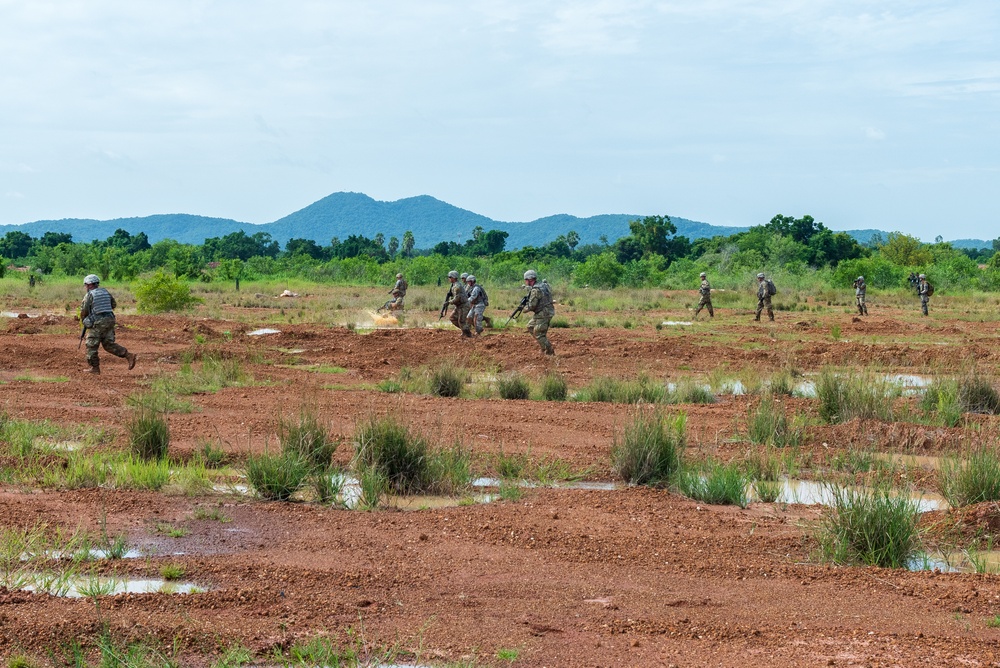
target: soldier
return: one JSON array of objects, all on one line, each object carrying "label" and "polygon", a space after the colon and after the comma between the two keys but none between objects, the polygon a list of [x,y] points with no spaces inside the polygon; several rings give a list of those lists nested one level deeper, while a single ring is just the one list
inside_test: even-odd
[{"label": "soldier", "polygon": [[451,305],[455,307],[452,313],[450,320],[452,324],[461,329],[463,337],[472,337],[468,321],[468,314],[470,309],[468,297],[463,283],[459,279],[459,275],[457,271],[449,271],[448,278],[451,283],[451,287],[448,294],[446,305]]},{"label": "soldier", "polygon": [[855,280],[853,284],[856,294],[856,299],[859,315],[868,315],[868,312],[866,302],[866,284],[863,276],[859,276]]},{"label": "soldier", "polygon": [[92,274],[85,277],[84,282],[87,292],[81,305],[80,318],[87,329],[86,342],[86,358],[90,366],[90,373],[100,374],[100,364],[98,354],[99,346],[103,345],[105,350],[113,355],[128,360],[128,370],[133,369],[136,363],[136,355],[115,342],[115,332],[116,320],[113,310],[116,306],[116,300],[105,288],[99,287],[99,277]]},{"label": "soldier", "polygon": [[463,286],[466,286],[469,274],[463,271],[460,275],[460,281]]},{"label": "soldier", "polygon": [[402,273],[397,273],[395,286],[390,292],[393,298],[390,302],[386,305],[390,311],[399,310],[403,310],[404,306],[404,299],[408,286],[408,284],[404,278]]},{"label": "soldier", "polygon": [[933,295],[933,290],[926,278],[925,274],[921,273],[918,278],[917,289],[917,293],[920,298],[922,314],[928,316],[928,310],[929,298]]},{"label": "soldier", "polygon": [[545,355],[554,355],[554,350],[546,335],[551,320],[555,314],[554,304],[548,282],[537,283],[537,273],[533,270],[527,270],[524,275],[524,281],[529,287],[528,302],[524,310],[533,313],[533,317],[528,321],[527,330],[535,337]]},{"label": "soldier", "polygon": [[711,288],[710,284],[707,280],[707,276],[706,272],[700,272],[700,279],[701,283],[699,288],[700,300],[694,316],[696,320],[702,308],[707,307],[709,313],[711,318],[714,318],[714,312],[711,300]]},{"label": "soldier", "polygon": [[471,310],[470,315],[477,336],[481,334],[483,330],[484,314],[485,308],[489,305],[488,296],[483,287],[477,284],[477,278],[473,275],[467,276],[468,296]]},{"label": "soldier", "polygon": [[756,310],[755,321],[759,321],[763,310],[766,308],[768,316],[770,321],[774,321],[774,314],[771,300],[773,283],[765,278],[765,273],[757,273],[758,287],[757,291],[758,303]]}]

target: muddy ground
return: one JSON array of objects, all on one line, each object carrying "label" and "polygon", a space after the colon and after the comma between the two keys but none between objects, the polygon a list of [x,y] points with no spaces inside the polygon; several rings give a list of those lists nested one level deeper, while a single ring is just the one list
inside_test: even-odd
[{"label": "muddy ground", "polygon": [[[753,503],[747,508],[702,505],[665,490],[634,488],[607,490],[531,488],[520,500],[422,510],[349,511],[303,502],[268,502],[222,492],[195,497],[101,489],[66,491],[0,487],[0,525],[96,528],[101,518],[152,557],[129,560],[118,571],[155,575],[166,561],[182,563],[189,579],[208,591],[187,595],[127,594],[106,598],[98,611],[92,601],[0,589],[0,655],[28,654],[47,663],[45,649],[92,639],[103,622],[121,636],[175,647],[184,665],[210,665],[222,648],[240,642],[261,657],[315,635],[397,649],[396,662],[445,665],[522,666],[951,666],[1000,666],[1000,630],[987,623],[1000,613],[999,576],[834,566],[819,561],[812,527],[824,509],[819,506]],[[0,320],[0,408],[17,418],[99,426],[112,432],[112,447],[125,447],[121,429],[127,397],[209,353],[239,360],[255,383],[191,397],[195,412],[169,415],[172,455],[186,458],[212,438],[235,458],[275,447],[278,417],[314,405],[343,441],[336,458],[348,461],[355,423],[374,413],[396,413],[439,443],[464,442],[486,474],[490,454],[518,452],[563,460],[595,482],[611,480],[610,443],[634,409],[612,404],[443,398],[379,392],[375,384],[398,376],[402,367],[418,370],[451,359],[484,379],[515,369],[536,381],[552,369],[566,376],[571,392],[597,377],[704,378],[719,367],[766,377],[782,368],[808,375],[828,365],[937,376],[975,366],[994,375],[1000,366],[996,320],[954,310],[923,320],[910,311],[884,309],[860,321],[845,310],[779,314],[776,323],[753,323],[745,312],[718,311],[715,320],[655,328],[661,320],[690,321],[689,311],[642,314],[634,328],[559,328],[549,331],[558,356],[546,359],[523,329],[487,333],[471,342],[451,330],[389,328],[370,332],[305,324],[276,325],[265,311],[212,321],[193,316],[121,316],[118,340],[140,357],[134,372],[104,352],[100,379],[87,376],[75,320],[22,307],[40,317]],[[877,423],[810,427],[802,450],[814,452],[817,469],[834,453],[857,447],[921,454],[956,453],[974,435],[996,433],[996,418],[977,418],[978,430]],[[753,397],[721,396],[716,404],[670,407],[687,412],[690,456],[742,457],[751,447],[740,434]],[[198,507],[221,508],[231,522],[194,519]],[[184,525],[190,534],[172,539],[154,529],[161,522]],[[789,399],[796,412],[815,414],[815,400]],[[274,326],[281,334],[247,336],[259,326]],[[970,520],[990,529],[988,508]],[[934,484],[932,470],[916,484]]]}]

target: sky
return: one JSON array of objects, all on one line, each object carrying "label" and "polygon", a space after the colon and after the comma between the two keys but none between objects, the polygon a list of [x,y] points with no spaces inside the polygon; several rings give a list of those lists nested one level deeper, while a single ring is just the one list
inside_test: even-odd
[{"label": "sky", "polygon": [[268,223],[337,191],[361,192],[385,202],[424,194],[501,221],[530,221],[547,215],[664,214],[719,225],[763,225],[775,215],[812,216],[834,230],[875,228],[915,235],[925,240],[1000,237],[1000,4],[995,0],[453,0],[218,0],[0,0],[0,225],[63,218],[107,219],[167,213],[186,213]]}]

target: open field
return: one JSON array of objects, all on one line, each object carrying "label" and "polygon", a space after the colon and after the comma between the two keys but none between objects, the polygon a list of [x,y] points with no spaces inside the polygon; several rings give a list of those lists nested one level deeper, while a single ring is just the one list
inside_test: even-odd
[{"label": "open field", "polygon": [[[0,575],[0,655],[32,665],[75,665],[136,644],[148,665],[331,665],[331,647],[366,665],[477,666],[844,666],[996,665],[1000,658],[1000,566],[990,565],[1000,506],[989,502],[950,507],[942,500],[919,516],[918,546],[908,568],[881,568],[834,561],[824,551],[822,490],[841,485],[883,486],[924,501],[941,499],[949,462],[1000,447],[1000,417],[988,413],[948,415],[922,401],[928,386],[973,376],[994,384],[1000,373],[1000,315],[995,294],[933,298],[928,319],[910,294],[870,297],[870,317],[855,318],[849,295],[778,294],[776,322],[752,322],[753,299],[742,294],[715,293],[716,318],[691,322],[696,292],[557,290],[557,325],[548,332],[558,355],[546,359],[520,323],[468,342],[436,317],[444,289],[411,289],[402,322],[374,319],[370,309],[386,300],[382,289],[284,285],[201,289],[205,303],[187,315],[135,316],[129,292],[108,286],[120,300],[118,341],[140,357],[135,370],[102,351],[102,376],[88,376],[73,312],[83,289],[55,283],[5,291],[0,311],[33,317],[0,317]],[[247,459],[277,451],[284,423],[304,414],[317,417],[337,445],[332,462],[348,475],[361,425],[387,415],[439,447],[466,453],[469,477],[489,480],[410,500],[384,496],[374,509],[347,508],[344,494],[322,502],[307,484],[288,501],[267,501],[247,492]],[[751,490],[762,480],[788,489],[772,502],[718,505],[684,497],[675,484],[627,486],[616,476],[611,449],[647,405],[588,400],[605,391],[654,399],[663,416],[686,415],[686,464],[733,465]],[[169,463],[159,472],[128,468],[129,424],[139,403],[155,399],[169,426]],[[859,377],[869,387],[888,382],[887,415],[827,420],[817,387],[828,377]],[[91,584],[76,598],[15,587],[25,551],[34,572],[69,570]],[[118,593],[97,588],[97,576],[170,580],[195,587],[187,593]],[[751,436],[753,418],[770,397],[790,422],[781,442]],[[447,365],[465,382],[459,398],[435,396],[430,379]],[[135,554],[121,559],[70,559],[87,543],[106,551],[116,539]],[[502,399],[500,385],[516,377],[527,381],[529,399]],[[566,401],[543,400],[545,378],[566,381]],[[491,304],[515,304],[520,292],[494,290]],[[694,403],[692,387],[704,388],[712,403]],[[496,305],[489,310],[500,325],[507,317]],[[276,299],[286,287],[302,296]]]}]

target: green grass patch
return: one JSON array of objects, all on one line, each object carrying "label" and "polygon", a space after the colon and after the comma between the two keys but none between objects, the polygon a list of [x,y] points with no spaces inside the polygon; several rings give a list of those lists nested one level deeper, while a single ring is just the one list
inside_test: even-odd
[{"label": "green grass patch", "polygon": [[711,504],[722,505],[736,505],[745,509],[749,500],[747,495],[748,479],[738,463],[726,463],[710,460],[701,465],[682,467],[674,477],[676,487],[681,494],[689,498]]},{"label": "green grass patch", "polygon": [[278,435],[283,452],[290,453],[301,458],[317,470],[325,470],[331,465],[332,459],[339,443],[330,436],[327,426],[322,423],[315,408],[303,406],[296,418],[291,419],[279,418]]},{"label": "green grass patch", "polygon": [[963,458],[947,457],[942,460],[938,478],[940,491],[952,507],[960,507],[982,502],[1000,500],[1000,458],[993,448],[980,447],[966,452]]},{"label": "green grass patch", "polygon": [[788,418],[785,408],[771,393],[763,395],[757,403],[749,408],[748,419],[748,437],[751,443],[779,447],[784,447],[801,443],[802,439],[802,430],[794,427]]},{"label": "green grass patch", "polygon": [[503,375],[498,378],[496,382],[496,388],[499,395],[502,399],[513,400],[525,400],[530,398],[531,389],[528,380],[522,375],[517,372],[512,372]]},{"label": "green grass patch", "polygon": [[135,456],[146,460],[165,459],[168,451],[170,438],[168,424],[162,413],[157,410],[155,401],[139,398],[125,422],[125,428],[130,450]]},{"label": "green grass patch", "polygon": [[562,375],[555,372],[550,372],[542,379],[541,394],[542,399],[548,401],[565,401],[568,395],[568,388],[566,380]]},{"label": "green grass patch", "polygon": [[37,383],[64,383],[69,381],[69,377],[61,376],[48,377],[42,376],[37,376],[25,373],[14,377],[14,381]]},{"label": "green grass patch", "polygon": [[864,419],[875,419],[892,422],[894,416],[893,401],[901,395],[901,387],[884,376],[873,373],[856,373],[838,374],[829,369],[822,369],[816,383],[816,393],[819,400],[819,415],[825,422],[833,424],[845,422],[855,418]]},{"label": "green grass patch", "polygon": [[897,495],[887,486],[868,488],[854,488],[830,486],[833,502],[817,529],[817,536],[823,557],[836,563],[856,563],[889,568],[905,568],[918,551],[920,535],[918,531],[919,503],[905,495]]},{"label": "green grass patch", "polygon": [[245,465],[246,476],[248,483],[258,496],[267,500],[286,501],[301,488],[313,469],[312,464],[299,455],[288,451],[278,454],[265,453],[258,455],[251,455],[247,457]]},{"label": "green grass patch", "polygon": [[454,365],[450,363],[443,363],[431,372],[430,379],[430,390],[432,394],[442,397],[460,397],[468,378],[468,370]]},{"label": "green grass patch", "polygon": [[427,478],[429,444],[423,436],[411,430],[395,418],[390,416],[374,416],[362,423],[355,432],[356,447],[353,466],[355,470],[361,472],[373,469],[379,472],[397,492],[405,494],[421,491],[424,487]]}]

